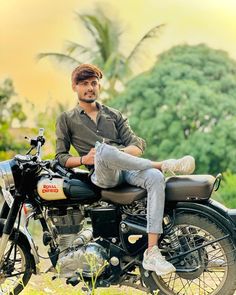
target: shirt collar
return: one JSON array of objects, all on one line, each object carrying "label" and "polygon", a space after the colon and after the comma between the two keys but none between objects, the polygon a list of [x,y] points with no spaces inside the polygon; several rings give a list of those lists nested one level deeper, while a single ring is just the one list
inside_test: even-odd
[{"label": "shirt collar", "polygon": [[[77,104],[77,108],[79,112],[79,114],[81,114],[85,113],[83,108],[79,106],[81,105]],[[96,105],[99,111],[102,110],[103,107],[104,106],[96,101]]]}]

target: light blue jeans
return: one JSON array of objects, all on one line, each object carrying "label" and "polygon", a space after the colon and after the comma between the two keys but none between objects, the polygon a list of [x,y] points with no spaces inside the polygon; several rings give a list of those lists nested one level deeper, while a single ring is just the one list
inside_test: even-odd
[{"label": "light blue jeans", "polygon": [[111,188],[116,186],[124,181],[135,186],[141,187],[147,190],[147,233],[163,233],[162,222],[164,210],[165,194],[165,182],[163,174],[157,169],[153,168],[150,160],[137,157],[128,154],[121,151],[115,147],[102,143],[96,145],[95,166],[95,170],[91,177],[91,181],[98,186],[102,188]]}]

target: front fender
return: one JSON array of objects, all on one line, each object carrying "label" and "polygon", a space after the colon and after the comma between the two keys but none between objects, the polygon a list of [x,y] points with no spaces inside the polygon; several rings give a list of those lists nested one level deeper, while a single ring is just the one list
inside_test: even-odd
[{"label": "front fender", "polygon": [[182,202],[177,203],[176,208],[176,214],[181,214],[181,212],[186,212],[194,214],[198,214],[206,217],[220,227],[224,227],[222,228],[227,232],[229,232],[235,242],[236,242],[236,225],[234,221],[230,216],[228,212],[229,209],[225,207],[221,204],[218,202],[214,200],[210,200],[204,203]]},{"label": "front fender", "polygon": [[[29,238],[25,235],[21,229],[19,229],[19,240],[21,240],[28,249],[30,254],[31,260],[31,265],[34,272],[36,275],[36,265],[37,261],[33,255],[32,254],[32,250],[34,251],[31,246],[31,241],[29,241]],[[0,219],[0,235],[1,235],[3,230],[4,224],[6,221],[6,219]],[[17,229],[15,228],[14,227],[12,234],[11,232],[11,237],[14,237],[16,233]]]}]

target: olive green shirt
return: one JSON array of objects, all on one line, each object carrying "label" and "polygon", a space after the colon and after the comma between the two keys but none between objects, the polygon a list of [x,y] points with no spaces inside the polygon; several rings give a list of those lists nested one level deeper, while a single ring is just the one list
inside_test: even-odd
[{"label": "olive green shirt", "polygon": [[97,141],[106,143],[121,148],[131,145],[135,145],[143,151],[145,147],[145,141],[134,134],[129,125],[127,119],[123,117],[119,111],[104,105],[97,103],[98,111],[96,123],[91,119],[79,105],[70,111],[64,112],[58,117],[56,125],[56,158],[63,167],[67,161],[72,155],[69,153],[71,144],[73,146],[80,156],[86,155],[95,145]]}]

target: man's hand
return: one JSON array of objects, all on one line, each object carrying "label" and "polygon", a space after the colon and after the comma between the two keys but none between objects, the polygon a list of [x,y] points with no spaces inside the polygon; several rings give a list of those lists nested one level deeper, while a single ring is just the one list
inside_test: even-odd
[{"label": "man's hand", "polygon": [[[94,163],[94,159],[96,151],[95,148],[92,148],[87,155],[83,156],[82,159],[83,165],[93,165]],[[65,167],[69,168],[73,168],[77,167],[81,165],[81,157],[77,157],[71,156],[66,162]]]},{"label": "man's hand", "polygon": [[83,164],[88,165],[93,165],[94,163],[94,159],[96,151],[95,148],[92,148],[87,155],[83,156]]}]

